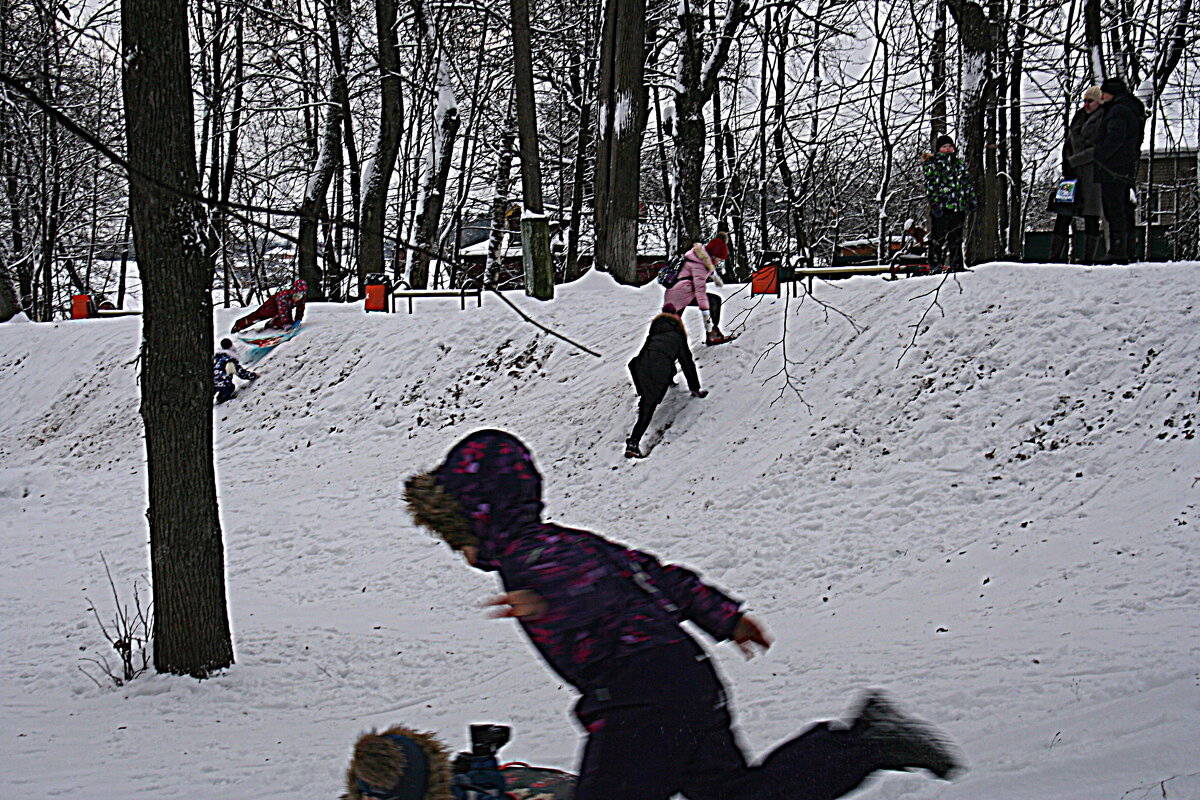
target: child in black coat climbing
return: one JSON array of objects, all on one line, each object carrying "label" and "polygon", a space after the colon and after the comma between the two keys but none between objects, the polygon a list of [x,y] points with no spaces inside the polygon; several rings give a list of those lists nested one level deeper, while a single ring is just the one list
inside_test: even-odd
[{"label": "child in black coat climbing", "polygon": [[640,351],[628,365],[639,399],[637,420],[627,441],[625,458],[643,458],[639,443],[649,425],[655,410],[662,401],[676,374],[676,362],[681,367],[693,397],[704,398],[708,392],[701,389],[699,377],[689,346],[679,310],[667,304],[651,323],[647,337]]},{"label": "child in black coat climbing", "polygon": [[235,375],[245,380],[252,381],[259,377],[258,373],[248,370],[241,366],[234,350],[232,341],[226,337],[220,341],[221,349],[214,354],[214,365],[213,369],[214,389],[217,404],[225,402],[236,395],[236,389],[233,379]]}]

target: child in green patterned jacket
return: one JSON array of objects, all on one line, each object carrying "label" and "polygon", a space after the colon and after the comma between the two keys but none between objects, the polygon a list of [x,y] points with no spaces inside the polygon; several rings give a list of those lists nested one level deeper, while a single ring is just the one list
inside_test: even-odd
[{"label": "child in green patterned jacket", "polygon": [[966,163],[956,155],[956,149],[951,136],[943,135],[937,139],[937,153],[923,153],[923,170],[932,219],[929,247],[929,263],[931,272],[963,270],[962,236],[967,214],[975,210],[977,204],[975,188]]}]

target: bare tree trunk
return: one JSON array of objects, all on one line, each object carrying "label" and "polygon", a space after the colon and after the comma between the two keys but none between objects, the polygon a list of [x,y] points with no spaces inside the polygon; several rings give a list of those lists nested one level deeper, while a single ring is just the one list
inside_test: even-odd
[{"label": "bare tree trunk", "polygon": [[359,242],[358,263],[358,294],[362,293],[366,275],[384,272],[384,229],[389,189],[403,133],[403,94],[401,90],[398,46],[396,5],[394,0],[375,0],[376,30],[381,91],[381,118],[377,141],[368,176],[365,181],[362,214],[362,230]]},{"label": "bare tree trunk", "polygon": [[597,145],[594,204],[595,265],[599,270],[610,272],[619,283],[633,284],[637,277],[638,225],[641,140],[646,118],[646,88],[644,82],[646,0],[607,0],[601,47],[601,67],[599,91],[599,135]]},{"label": "bare tree trunk", "polygon": [[938,0],[937,12],[938,16],[934,31],[931,58],[931,66],[932,70],[931,83],[932,100],[930,113],[931,118],[930,151],[936,151],[935,143],[938,138],[947,132],[947,41],[946,37],[947,11],[945,0]]},{"label": "bare tree trunk", "polygon": [[995,131],[990,114],[994,83],[993,66],[997,40],[994,22],[987,17],[982,6],[972,0],[947,0],[949,9],[958,24],[964,55],[963,98],[967,163],[978,190],[978,208],[970,219],[967,240],[968,262],[972,264],[995,259],[998,255],[996,180],[994,170],[989,170],[986,155],[995,151]]},{"label": "bare tree trunk", "polygon": [[580,246],[580,233],[584,197],[587,180],[588,153],[592,151],[592,105],[590,101],[590,91],[594,78],[594,59],[585,57],[572,73],[572,90],[579,105],[578,131],[575,148],[570,213],[568,224],[566,259],[564,270],[566,280],[570,281],[579,276]]},{"label": "bare tree trunk", "polygon": [[514,54],[514,80],[521,160],[522,165],[523,211],[521,222],[526,294],[541,300],[551,300],[554,294],[554,275],[549,243],[548,222],[545,216],[542,194],[540,157],[538,147],[535,98],[533,90],[533,74],[528,0],[510,0]]},{"label": "bare tree trunk", "polygon": [[502,272],[503,251],[507,232],[506,217],[510,204],[509,190],[511,182],[512,159],[516,135],[511,117],[507,120],[496,151],[496,171],[491,212],[491,222],[487,260],[483,280],[483,286],[490,289],[496,288],[498,277]]},{"label": "bare tree trunk", "polygon": [[211,375],[212,351],[211,260],[204,256],[204,214],[196,198],[199,186],[195,155],[186,0],[125,0],[122,5],[124,100],[128,157],[131,166],[130,209],[144,293],[141,414],[145,424],[149,497],[148,513],[154,613],[154,660],[156,671],[204,677],[234,663],[225,592],[222,533],[218,514],[212,446]]},{"label": "bare tree trunk", "polygon": [[348,28],[350,19],[349,0],[332,0],[327,4],[330,32],[330,44],[333,56],[328,99],[325,104],[325,119],[316,157],[310,173],[300,211],[298,256],[299,260],[299,277],[307,282],[307,299],[312,300],[325,300],[324,272],[318,263],[318,217],[325,204],[327,192],[341,160],[342,126],[347,89],[346,59],[352,39]]},{"label": "bare tree trunk", "polygon": [[428,288],[430,253],[436,248],[449,170],[452,163],[455,140],[460,121],[456,98],[454,97],[448,60],[450,56],[438,38],[437,29],[429,19],[422,0],[413,0],[412,4],[420,33],[434,52],[434,58],[437,64],[435,125],[431,147],[427,161],[425,179],[421,194],[422,203],[416,219],[416,243],[419,249],[412,260],[409,276],[409,284],[415,288]]},{"label": "bare tree trunk", "polygon": [[[1023,254],[1025,220],[1024,211],[1022,83],[1024,72],[1025,40],[1023,29],[1014,26],[1015,43],[1012,57],[1010,87],[1010,116],[1008,158],[1009,224],[1008,251],[1011,257],[1019,260]],[[1026,19],[1030,11],[1028,0],[1020,0],[1018,15],[1020,20]]]},{"label": "bare tree trunk", "polygon": [[702,238],[700,218],[701,176],[705,138],[705,124],[703,110],[715,91],[720,72],[727,61],[731,46],[748,11],[746,0],[730,0],[723,27],[714,50],[705,62],[700,40],[703,29],[703,16],[699,7],[700,0],[680,0],[679,19],[683,40],[681,45],[679,81],[675,99],[676,113],[674,128],[677,206],[680,214],[676,227],[679,249]]},{"label": "bare tree trunk", "polygon": [[1090,83],[1095,84],[1101,83],[1106,77],[1103,61],[1103,35],[1101,10],[1102,0],[1085,0],[1084,13],[1085,42],[1089,53]]}]

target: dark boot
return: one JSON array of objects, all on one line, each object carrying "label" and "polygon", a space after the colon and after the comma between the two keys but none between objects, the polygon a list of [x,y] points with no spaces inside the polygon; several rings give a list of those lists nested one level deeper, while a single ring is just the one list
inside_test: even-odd
[{"label": "dark boot", "polygon": [[1107,256],[1098,263],[1105,265],[1125,265],[1129,263],[1128,240],[1127,236],[1125,232],[1110,232],[1109,240],[1109,250]]},{"label": "dark boot", "polygon": [[867,743],[880,769],[899,770],[926,769],[941,779],[948,779],[963,769],[960,758],[951,743],[931,725],[907,716],[898,710],[881,694],[875,693],[867,697],[850,731]]},{"label": "dark boot", "polygon": [[624,458],[643,458],[644,456],[643,452],[641,451],[638,443],[632,440],[627,440],[626,447],[624,454]]},{"label": "dark boot", "polygon": [[1086,235],[1085,238],[1083,254],[1078,263],[1086,265],[1095,265],[1096,259],[1098,253],[1101,237],[1098,235]]},{"label": "dark boot", "polygon": [[1047,263],[1065,263],[1065,257],[1068,240],[1067,235],[1054,232],[1051,238],[1050,248]]}]

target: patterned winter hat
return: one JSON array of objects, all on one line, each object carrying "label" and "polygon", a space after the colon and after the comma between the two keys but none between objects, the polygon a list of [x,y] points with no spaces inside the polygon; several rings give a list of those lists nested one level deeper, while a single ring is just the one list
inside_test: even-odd
[{"label": "patterned winter hat", "polygon": [[297,293],[306,294],[307,290],[307,283],[302,279],[297,279],[292,286],[292,292]]},{"label": "patterned winter hat", "polygon": [[430,528],[455,550],[470,545],[480,548],[475,567],[491,572],[497,567],[488,560],[489,553],[510,537],[520,535],[530,526],[538,523],[543,506],[541,499],[541,479],[528,448],[513,435],[501,430],[487,429],[471,433],[452,448],[441,466],[431,472],[415,475],[406,480],[404,496],[415,522]]}]

